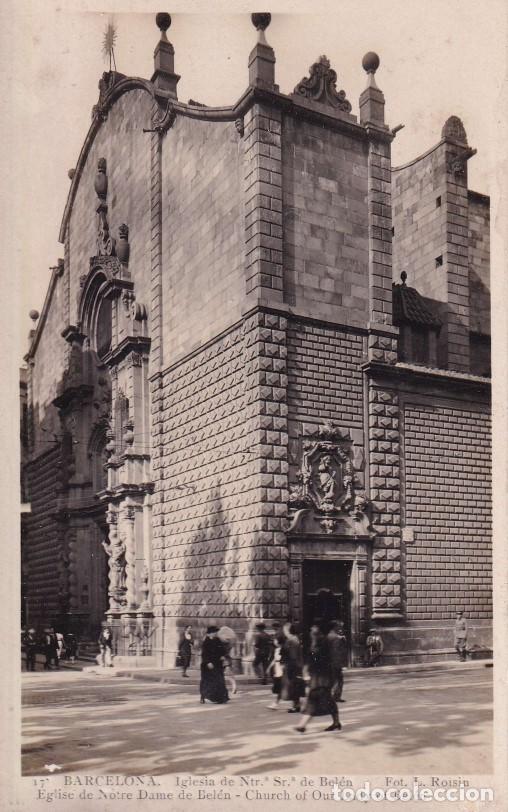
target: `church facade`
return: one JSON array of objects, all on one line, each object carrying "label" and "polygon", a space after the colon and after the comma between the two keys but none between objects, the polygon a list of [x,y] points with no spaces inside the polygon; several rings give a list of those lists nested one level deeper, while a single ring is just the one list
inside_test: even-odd
[{"label": "church facade", "polygon": [[362,60],[367,79],[356,116],[327,58],[321,56],[288,96],[275,84],[275,56],[265,37],[270,15],[252,15],[259,39],[249,57],[249,84],[238,103],[220,109],[178,99],[173,47],[167,38],[170,15],[158,14],[159,38],[151,81],[110,71],[102,77],[90,127],[74,171],[60,233],[65,256],[53,270],[44,308],[32,332],[27,361],[24,479],[32,509],[22,520],[24,612],[29,625],[57,625],[94,640],[103,621],[112,623],[119,654],[153,655],[160,664],[172,665],[178,633],[189,622],[197,630],[213,622],[235,630],[238,660],[249,658],[249,640],[256,622],[294,620],[305,630],[318,617],[345,621],[353,666],[362,664],[368,629],[379,628],[385,645],[385,663],[444,658],[453,653],[453,618],[462,609],[469,622],[469,646],[480,655],[491,651],[489,199],[467,188],[467,162],[474,154],[461,121],[451,115],[434,147],[404,167],[391,167],[393,132],[385,122],[383,94],[374,79],[380,60],[371,52]]}]

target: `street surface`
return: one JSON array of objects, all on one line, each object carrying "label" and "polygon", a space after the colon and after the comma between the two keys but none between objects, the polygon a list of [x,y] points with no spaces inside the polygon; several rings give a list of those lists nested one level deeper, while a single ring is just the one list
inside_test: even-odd
[{"label": "street surface", "polygon": [[492,670],[479,665],[428,672],[390,673],[380,671],[346,672],[345,703],[340,705],[342,732],[323,733],[331,720],[328,716],[312,719],[305,734],[294,732],[300,716],[288,713],[286,702],[276,711],[267,709],[272,697],[269,687],[244,685],[227,705],[200,705],[197,684],[171,685],[75,671],[23,673],[23,775],[47,775],[44,765],[59,764],[62,773],[80,773],[135,775],[166,775],[178,773],[243,775],[304,773],[308,775],[400,774],[423,775],[489,773],[492,769]]}]

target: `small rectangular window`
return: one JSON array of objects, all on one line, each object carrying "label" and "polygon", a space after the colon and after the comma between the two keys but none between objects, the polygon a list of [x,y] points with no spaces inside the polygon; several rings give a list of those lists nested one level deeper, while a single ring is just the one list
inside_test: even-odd
[{"label": "small rectangular window", "polygon": [[437,268],[442,266],[443,264],[443,259],[442,255],[439,255],[435,260],[435,267]]},{"label": "small rectangular window", "polygon": [[441,196],[438,196],[436,199],[436,208],[442,207],[441,206]]}]

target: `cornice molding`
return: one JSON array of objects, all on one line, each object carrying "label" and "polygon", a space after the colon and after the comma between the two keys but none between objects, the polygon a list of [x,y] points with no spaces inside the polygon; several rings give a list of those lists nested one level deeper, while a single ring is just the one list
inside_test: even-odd
[{"label": "cornice molding", "polygon": [[277,91],[259,87],[249,86],[235,104],[229,106],[209,107],[205,105],[187,104],[176,100],[169,92],[158,89],[151,81],[138,77],[126,77],[116,72],[116,79],[106,81],[106,86],[101,88],[98,104],[93,109],[93,119],[81,150],[73,175],[59,233],[59,241],[63,243],[78,187],[90,149],[101,126],[107,119],[109,112],[116,101],[127,92],[141,90],[146,91],[159,107],[159,113],[144,131],[157,132],[162,135],[170,128],[178,116],[209,122],[235,122],[240,136],[242,129],[240,124],[243,117],[256,102],[270,104],[286,113],[364,140],[380,140],[391,142],[394,138],[389,129],[380,128],[371,124],[365,125],[352,120],[353,116],[338,109],[301,97],[285,95]]},{"label": "cornice molding", "polygon": [[475,390],[488,398],[491,390],[491,380],[479,376],[447,370],[432,368],[401,363],[390,365],[371,361],[363,365],[362,369],[369,378],[391,379],[393,381],[403,381],[438,385],[444,389],[456,391],[462,389],[469,392]]}]

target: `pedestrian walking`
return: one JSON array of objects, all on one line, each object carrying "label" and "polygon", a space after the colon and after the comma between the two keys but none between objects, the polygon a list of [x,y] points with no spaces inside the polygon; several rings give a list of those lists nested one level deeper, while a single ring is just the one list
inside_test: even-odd
[{"label": "pedestrian walking", "polygon": [[98,641],[100,650],[100,653],[98,657],[99,663],[102,667],[113,667],[113,637],[111,629],[106,625],[102,630]]},{"label": "pedestrian walking", "polygon": [[253,668],[258,677],[261,679],[262,684],[266,684],[267,680],[267,671],[269,663],[271,659],[271,653],[272,643],[270,635],[266,631],[266,627],[264,623],[260,622],[255,627],[257,631],[254,643],[254,649],[255,655],[253,663]]},{"label": "pedestrian walking", "polygon": [[370,629],[369,633],[366,640],[367,656],[366,666],[371,667],[378,666],[380,662],[384,647],[382,639],[378,631],[374,629]]},{"label": "pedestrian walking", "polygon": [[272,703],[267,708],[277,710],[281,699],[283,678],[284,670],[282,662],[282,644],[284,639],[283,635],[279,633],[273,641],[273,652],[272,659],[269,665],[268,670],[272,680],[272,694],[274,695]]},{"label": "pedestrian walking", "polygon": [[204,704],[206,699],[221,704],[229,701],[229,697],[225,682],[224,674],[227,652],[223,643],[217,636],[219,630],[217,626],[212,625],[207,628],[206,635],[203,641],[201,654],[202,658],[201,665],[200,698],[201,703]]},{"label": "pedestrian walking", "polygon": [[77,654],[78,647],[78,643],[77,639],[73,633],[68,633],[65,638],[65,642],[67,657],[71,662],[75,662]]},{"label": "pedestrian walking", "polygon": [[340,621],[332,621],[330,629],[327,636],[332,670],[332,695],[337,702],[346,702],[342,697],[344,681],[343,668],[348,666],[348,648],[347,639],[343,630],[343,623]]},{"label": "pedestrian walking", "polygon": [[192,653],[192,649],[194,644],[191,625],[187,625],[181,635],[178,650],[178,656],[183,677],[188,677],[187,670],[190,665]]},{"label": "pedestrian walking", "polygon": [[44,651],[46,659],[44,666],[44,670],[51,670],[53,666],[58,670],[57,643],[53,627],[49,627],[44,629],[43,638]]},{"label": "pedestrian walking", "polygon": [[57,650],[57,656],[58,664],[64,658],[65,650],[65,646],[64,635],[60,632],[56,632],[55,634]]},{"label": "pedestrian walking", "polygon": [[283,628],[283,637],[281,656],[281,660],[283,667],[281,699],[291,701],[292,707],[287,711],[290,713],[296,713],[300,712],[300,700],[305,694],[305,685],[302,674],[303,666],[303,655],[301,642],[298,636],[296,626],[290,623],[286,623]]},{"label": "pedestrian walking", "polygon": [[296,730],[301,733],[305,732],[309,720],[314,716],[331,715],[333,724],[325,728],[325,732],[341,730],[337,704],[332,694],[334,675],[330,653],[330,645],[322,629],[315,624],[311,629],[311,641],[307,664],[310,680],[309,691],[303,715]]},{"label": "pedestrian walking", "polygon": [[26,671],[35,671],[36,655],[38,644],[35,629],[31,628],[27,632],[23,637],[23,646],[26,658]]},{"label": "pedestrian walking", "polygon": [[467,622],[462,611],[457,611],[456,616],[454,635],[454,642],[455,648],[458,654],[459,660],[463,662],[466,661],[467,655]]},{"label": "pedestrian walking", "polygon": [[231,645],[222,640],[225,649],[224,662],[224,675],[227,688],[233,695],[237,693],[237,684],[233,669],[233,662],[231,654]]}]

